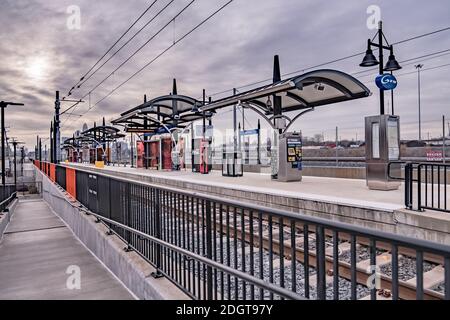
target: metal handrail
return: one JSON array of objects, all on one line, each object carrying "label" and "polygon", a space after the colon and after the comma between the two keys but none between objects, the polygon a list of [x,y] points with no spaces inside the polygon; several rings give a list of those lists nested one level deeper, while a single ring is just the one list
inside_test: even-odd
[{"label": "metal handrail", "polygon": [[[417,166],[417,190],[418,210],[428,209],[433,210],[450,213],[450,209],[447,205],[447,169],[450,169],[450,164],[446,164],[429,162],[421,163]],[[425,198],[423,203],[422,199],[422,182],[423,184],[422,175],[422,169],[425,174],[425,179],[424,184],[425,190]],[[431,205],[428,205],[428,187],[429,183],[431,186]],[[444,199],[444,206],[441,206],[441,184],[445,187],[442,195],[442,199]],[[435,205],[434,190],[437,184],[437,205]],[[428,180],[428,167],[432,168],[431,169],[431,177],[429,182]],[[441,168],[443,168],[443,183],[441,183]],[[434,175],[436,173],[437,175],[435,182]],[[437,168],[436,172],[434,170],[434,168]]]},{"label": "metal handrail", "polygon": [[[416,182],[417,210],[419,211],[423,211],[423,209],[430,209],[450,213],[450,207],[448,210],[446,201],[447,193],[447,170],[450,169],[450,164],[428,161],[424,162],[408,161],[391,161],[388,165],[388,179],[405,181],[405,207],[412,210],[414,201],[414,182]],[[438,205],[434,207],[434,199],[431,206],[427,206],[427,191],[430,184],[432,194],[437,185],[438,197]],[[394,164],[404,165],[405,169],[404,177],[400,177],[392,176],[392,170],[391,169]],[[443,184],[444,188],[443,197],[445,203],[444,208],[440,208],[441,182],[441,177],[440,172],[443,167]],[[431,168],[431,181],[427,180],[429,173],[426,169]],[[434,174],[437,173],[437,181],[434,181]],[[422,173],[425,173],[425,182],[422,178]],[[423,205],[424,202],[422,197],[425,193],[425,205]],[[422,192],[422,187],[425,187],[425,192]],[[434,168],[438,169],[434,173]],[[416,177],[414,177],[414,172],[416,172]]]},{"label": "metal handrail", "polygon": [[[190,296],[213,298],[213,287],[217,295],[220,283],[220,294],[226,293],[223,277],[218,283],[217,272],[227,275],[228,296],[230,300],[230,276],[235,278],[233,290],[235,299],[241,294],[246,298],[246,284],[260,288],[259,298],[268,293],[271,300],[274,294],[287,298],[297,299],[302,297],[296,290],[296,259],[292,259],[291,268],[292,292],[284,283],[284,257],[280,262],[280,284],[273,280],[273,267],[274,253],[283,258],[287,250],[289,255],[303,254],[304,282],[304,296],[309,299],[309,251],[313,250],[311,257],[317,271],[317,298],[326,299],[326,276],[330,261],[325,252],[326,237],[331,233],[333,240],[333,292],[335,299],[339,299],[339,278],[338,244],[341,235],[351,241],[351,261],[348,267],[351,275],[351,298],[357,300],[356,285],[359,278],[357,266],[357,239],[366,239],[369,243],[371,265],[376,265],[376,250],[379,243],[382,248],[387,244],[392,249],[392,289],[393,299],[399,299],[398,261],[397,254],[400,248],[411,250],[417,255],[417,283],[416,296],[419,300],[426,294],[430,296],[429,289],[423,289],[423,268],[424,254],[431,255],[445,265],[445,298],[450,300],[450,260],[450,246],[365,228],[349,224],[258,205],[206,194],[120,177],[102,172],[77,167],[76,181],[77,185],[76,199],[88,209],[78,208],[94,216],[105,224],[127,244],[127,248],[135,250],[156,268],[157,274],[165,276]],[[250,269],[245,268],[244,250],[249,244],[251,260],[255,248],[259,248],[259,258],[254,261],[261,269],[257,270],[250,259]],[[253,222],[248,236],[244,224],[245,216],[255,222],[259,238],[253,238]],[[308,249],[309,232],[316,233],[316,249]],[[281,230],[290,225],[290,235],[284,237],[284,232],[273,233],[273,223]],[[224,236],[226,227],[227,244],[222,249],[222,240],[216,244],[217,234]],[[298,236],[304,238],[303,251],[297,251],[296,240]],[[262,220],[268,224],[268,238],[263,238]],[[193,283],[193,293],[190,286],[191,277],[198,279],[197,294]],[[263,261],[269,265],[269,276],[263,276]],[[240,253],[243,268],[237,266],[238,249]],[[376,290],[370,288],[371,299],[376,299]],[[219,252],[222,260],[225,252],[228,262],[216,259]],[[230,248],[233,252],[234,268],[230,263]],[[203,271],[204,289],[200,291],[200,282]],[[281,245],[290,238],[290,249]],[[244,282],[244,286],[238,290],[237,280]],[[263,259],[263,249],[268,249],[268,257]],[[366,271],[364,275],[373,275],[375,271]],[[140,239],[150,240],[144,246]],[[185,285],[186,271],[189,287]],[[74,168],[66,165],[59,165],[63,168]],[[225,223],[222,217],[222,209],[226,218]],[[192,265],[188,262],[186,270],[185,261],[193,261]],[[298,225],[303,225],[302,230],[298,230]],[[187,247],[185,241],[185,230],[187,237]],[[402,298],[406,294],[403,287]],[[230,235],[233,242],[230,246]]]},{"label": "metal handrail", "polygon": [[0,203],[0,208],[4,205],[6,204],[5,208],[13,199],[15,199],[17,195],[17,191],[14,191],[10,196],[1,202]]},{"label": "metal handrail", "polygon": [[179,247],[137,230],[115,221],[102,216],[91,211],[86,208],[73,205],[69,200],[64,199],[74,207],[91,215],[104,222],[114,225],[160,245],[177,252],[185,256],[188,256],[194,260],[201,262],[214,268],[222,271],[258,286],[270,290],[274,293],[278,294],[283,297],[295,300],[304,299],[302,296],[298,295],[291,291],[272,284],[250,275],[212,260]]},{"label": "metal handrail", "polygon": [[[293,219],[315,225],[321,225],[328,229],[332,229],[344,232],[352,233],[359,236],[370,237],[378,239],[376,240],[393,242],[399,245],[405,245],[409,247],[421,248],[434,253],[450,255],[450,246],[430,241],[407,237],[391,233],[361,227],[346,223],[308,215],[286,211],[281,209],[264,207],[256,204],[246,203],[239,201],[193,191],[184,190],[142,181],[138,181],[108,174],[96,172],[95,175],[111,178],[116,180],[131,183],[138,185],[150,187],[164,191],[173,192],[187,196],[194,197],[207,201],[215,202],[220,204],[233,206],[264,213],[268,213],[277,217]],[[76,170],[85,172],[89,174],[94,172],[77,167]],[[62,166],[70,168],[72,167],[62,164]]]}]

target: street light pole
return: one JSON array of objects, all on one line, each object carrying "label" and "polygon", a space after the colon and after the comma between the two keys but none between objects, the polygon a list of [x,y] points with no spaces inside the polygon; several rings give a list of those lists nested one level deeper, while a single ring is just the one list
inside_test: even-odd
[{"label": "street light pole", "polygon": [[5,167],[5,118],[4,109],[9,105],[16,105],[21,106],[25,105],[22,103],[18,103],[1,101],[0,103],[1,113],[1,142],[2,162],[1,166],[2,174],[1,172],[2,181],[2,185],[6,185],[5,172],[6,168]]},{"label": "street light pole", "polygon": [[417,68],[418,74],[418,108],[419,126],[419,141],[421,141],[422,140],[421,135],[421,86],[420,75],[420,71],[423,66],[423,64],[419,64],[415,65],[416,70]]},{"label": "street light pole", "polygon": [[[379,73],[380,75],[384,73],[383,52],[383,38],[382,25],[382,21],[379,21],[378,36],[378,41],[379,51],[378,49],[379,55]],[[384,105],[384,90],[380,89],[379,89],[380,95],[380,115],[381,115],[385,114]]]},{"label": "street light pole", "polygon": [[5,132],[4,134],[5,128],[5,119],[4,110],[6,107],[6,103],[5,105],[2,101],[1,106],[1,146],[2,158],[1,171],[2,183],[3,187],[5,184],[5,169],[6,171],[5,162]]},{"label": "street light pole", "polygon": [[12,144],[13,144],[13,148],[14,168],[14,184],[17,190],[17,176],[16,159],[16,148],[18,143],[17,141],[13,141]]},{"label": "street light pole", "polygon": [[[371,39],[368,39],[367,44],[367,48],[366,53],[360,65],[362,67],[372,67],[378,65],[379,67],[379,75],[383,75],[385,71],[390,72],[395,71],[401,69],[401,67],[395,58],[393,51],[393,46],[388,43],[384,35],[382,28],[382,23],[383,22],[379,21],[377,34],[378,38],[378,42],[376,43],[371,41]],[[384,94],[384,90],[380,87],[379,91],[380,95],[380,116],[385,114]],[[384,65],[384,61],[383,50],[389,50],[390,54],[386,65]],[[372,47],[378,48],[378,61],[373,54]],[[387,45],[382,44],[384,39]],[[392,98],[393,101],[393,92],[391,92]]]},{"label": "street light pole", "polygon": [[59,91],[56,91],[55,108],[55,116],[53,130],[54,128],[53,146],[54,144],[54,163],[58,163],[61,159],[60,142],[60,100]]},{"label": "street light pole", "polygon": [[[393,91],[395,90],[390,90],[391,92],[391,107],[392,113],[390,113],[394,116],[395,115],[394,106],[394,96]],[[392,76],[393,74],[392,70],[391,72],[390,72]]]}]

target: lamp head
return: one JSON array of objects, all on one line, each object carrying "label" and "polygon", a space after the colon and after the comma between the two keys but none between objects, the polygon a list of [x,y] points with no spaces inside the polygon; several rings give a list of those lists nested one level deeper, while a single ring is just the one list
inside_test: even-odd
[{"label": "lamp head", "polygon": [[384,69],[386,71],[394,71],[399,70],[402,68],[397,61],[394,54],[393,55],[393,50],[392,46],[391,46],[389,58]]},{"label": "lamp head", "polygon": [[366,51],[366,53],[361,63],[360,64],[361,67],[370,67],[378,65],[379,63],[370,48],[369,47]]}]

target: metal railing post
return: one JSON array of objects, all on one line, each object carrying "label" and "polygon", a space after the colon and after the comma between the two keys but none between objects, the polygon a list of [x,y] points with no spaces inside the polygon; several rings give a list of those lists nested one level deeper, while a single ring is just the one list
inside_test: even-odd
[{"label": "metal railing post", "polygon": [[317,234],[316,238],[317,256],[317,298],[320,300],[326,300],[326,270],[325,247],[325,241],[324,230],[323,226],[318,225],[316,228],[316,234]]},{"label": "metal railing post", "polygon": [[[155,222],[154,220],[155,226],[155,236],[157,239],[161,239],[161,222],[160,199],[160,191],[159,189],[155,189],[155,194],[154,204],[155,208],[154,213]],[[161,269],[162,253],[161,246],[160,244],[156,244],[156,258],[155,256],[156,271],[155,271],[151,273],[152,277],[157,278],[159,278],[163,276]]]},{"label": "metal railing post", "polygon": [[409,163],[408,162],[405,166],[405,189],[404,198],[405,196],[404,202],[405,206],[407,209],[411,209],[410,187],[411,181],[410,172],[410,168],[411,164]]},{"label": "metal railing post", "polygon": [[[422,207],[421,198],[422,194],[421,189],[421,169],[422,165],[419,164],[417,170],[417,209],[418,211],[422,211],[421,205]],[[425,188],[427,188],[427,185],[425,185]]]},{"label": "metal railing post", "polygon": [[[213,250],[212,245],[212,223],[211,214],[212,216],[211,207],[211,203],[208,199],[206,202],[205,215],[206,213],[206,255],[208,259],[212,259]],[[208,300],[212,300],[213,298],[213,286],[212,279],[213,281],[212,268],[211,266],[207,266],[207,274],[206,278],[207,284],[207,294],[206,296]]]},{"label": "metal railing post", "polygon": [[[132,209],[131,202],[132,202],[131,195],[131,183],[126,182],[126,193],[127,205],[126,220],[127,225],[132,225],[130,224],[131,220],[131,207]],[[133,250],[131,246],[131,234],[130,232],[126,232],[126,236],[127,246],[125,249],[126,252],[129,252]]]}]

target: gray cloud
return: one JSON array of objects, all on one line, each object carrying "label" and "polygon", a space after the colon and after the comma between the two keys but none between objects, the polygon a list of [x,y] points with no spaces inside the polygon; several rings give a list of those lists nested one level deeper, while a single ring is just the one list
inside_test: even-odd
[{"label": "gray cloud", "polygon": [[[445,0],[438,0],[423,2],[354,0],[350,1],[248,0],[235,0],[229,7],[159,59],[147,69],[83,117],[74,116],[64,125],[63,135],[68,136],[85,122],[91,124],[104,116],[109,119],[142,102],[144,92],[151,97],[169,93],[171,89],[171,78],[177,78],[180,93],[200,97],[203,87],[209,94],[271,77],[273,54],[280,54],[282,73],[289,72],[365,50],[365,41],[375,33],[366,27],[366,8],[372,4],[380,5],[388,39],[392,42],[447,26],[450,4]],[[143,10],[151,1],[125,1],[115,0],[94,2],[86,0],[45,1],[5,0],[0,4],[0,19],[2,23],[0,55],[0,99],[24,102],[27,106],[8,109],[6,121],[11,128],[11,135],[22,137],[32,148],[37,134],[47,137],[54,106],[54,92],[59,89],[63,96]],[[363,117],[378,113],[378,94],[372,78],[377,74],[368,72],[357,76],[374,92],[372,97],[342,104],[323,107],[299,120],[294,128],[310,135],[323,132],[330,137],[334,134],[335,126],[339,126],[342,138],[362,135]],[[193,6],[173,24],[90,96],[93,104],[173,42],[173,34],[180,36],[226,1],[197,0]],[[448,68],[423,71],[423,86],[422,97],[424,130],[439,135],[441,114],[450,117],[447,94],[450,84]],[[417,75],[401,75],[415,70],[412,64],[398,72],[399,86],[395,93],[395,110],[401,117],[403,139],[416,137],[417,101]],[[186,4],[188,0],[176,0],[161,17],[157,19],[128,46],[72,96],[78,98],[85,94],[150,37],[179,10]],[[447,32],[396,46],[397,59],[403,60],[429,53],[450,48],[450,41]],[[66,29],[67,9],[68,5],[78,5],[81,9],[81,30]],[[361,71],[359,57],[328,66],[347,72]],[[43,59],[46,65],[39,79],[29,74],[35,59]],[[231,114],[225,112],[214,121],[219,128],[231,126]],[[133,30],[138,29],[169,0],[160,0],[157,4]],[[425,68],[449,63],[449,55],[424,62]],[[88,96],[86,102],[75,109],[73,114],[80,114],[90,106]],[[246,125],[256,125],[256,116],[248,112]],[[65,103],[63,109],[71,104]]]}]

